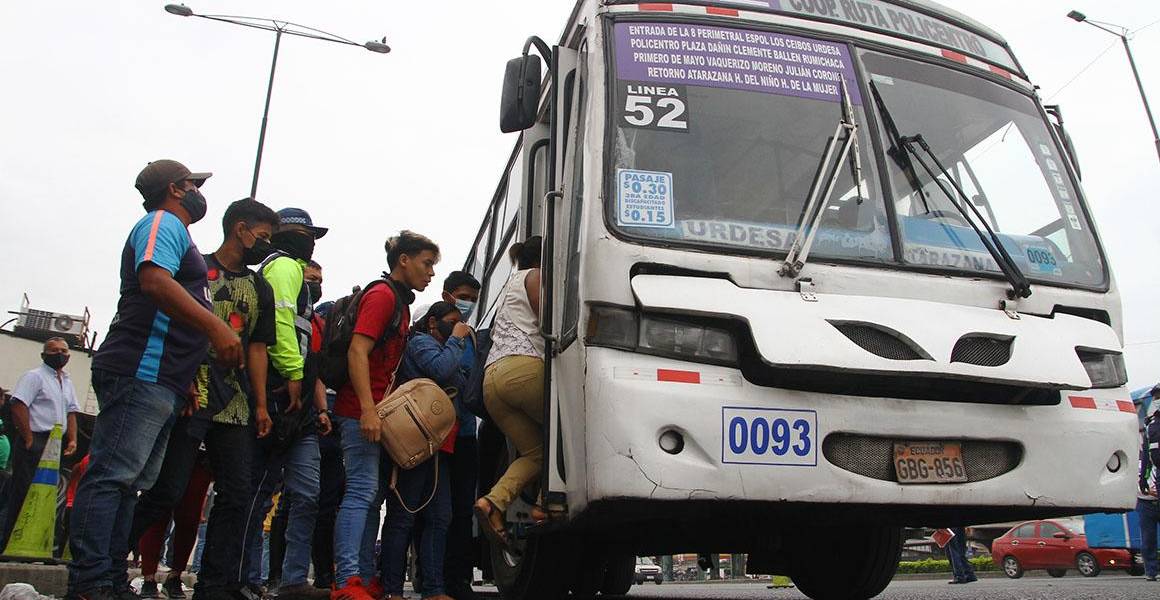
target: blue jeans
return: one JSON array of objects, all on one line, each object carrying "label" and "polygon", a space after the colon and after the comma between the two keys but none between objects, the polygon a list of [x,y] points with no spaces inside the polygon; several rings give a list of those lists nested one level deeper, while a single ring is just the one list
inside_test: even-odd
[{"label": "blue jeans", "polygon": [[320,458],[317,434],[310,433],[295,441],[284,454],[271,456],[259,445],[255,466],[256,492],[251,502],[250,529],[255,535],[250,536],[247,548],[247,565],[248,583],[261,585],[266,577],[262,572],[263,540],[255,533],[262,530],[262,524],[272,505],[273,494],[281,483],[285,500],[289,502],[290,510],[286,532],[286,549],[283,563],[281,584],[286,586],[306,583],[310,563],[313,532],[318,510],[317,500],[320,492],[319,473]]},{"label": "blue jeans", "polygon": [[348,578],[356,576],[361,577],[365,586],[374,573],[374,539],[378,524],[380,446],[365,439],[361,433],[358,419],[339,416],[337,420],[341,438],[344,466],[346,475],[345,490],[338,512],[334,528],[335,575],[336,587],[344,587]]},{"label": "blue jeans", "polygon": [[130,377],[116,376],[100,370],[94,370],[92,380],[100,410],[95,423],[90,449],[89,467],[77,489],[70,521],[72,561],[69,565],[69,594],[82,594],[107,585],[120,590],[128,587],[127,566],[130,530],[138,492],[153,486],[161,467],[170,430],[183,398],[169,388]]},{"label": "blue jeans", "polygon": [[1136,511],[1138,512],[1142,546],[1142,553],[1144,561],[1146,576],[1156,577],[1160,571],[1160,562],[1157,555],[1157,526],[1160,521],[1160,501],[1153,501],[1141,499],[1137,499]]},{"label": "blue jeans", "polygon": [[967,580],[975,578],[974,570],[966,556],[967,541],[965,529],[961,527],[951,529],[955,534],[953,538],[947,543],[946,552],[950,561],[955,580]]},{"label": "blue jeans", "polygon": [[[385,493],[388,509],[382,532],[381,580],[388,594],[402,595],[407,551],[416,522],[416,516],[423,523],[417,546],[421,575],[421,589],[424,597],[441,595],[445,593],[444,576],[444,563],[448,530],[451,518],[450,464],[443,452],[437,452],[433,458],[410,470],[398,470],[396,488],[398,495],[388,489]],[[430,497],[431,501],[414,515],[400,504],[400,496],[410,510],[418,509]],[[389,464],[386,469],[388,473],[395,467]]]}]

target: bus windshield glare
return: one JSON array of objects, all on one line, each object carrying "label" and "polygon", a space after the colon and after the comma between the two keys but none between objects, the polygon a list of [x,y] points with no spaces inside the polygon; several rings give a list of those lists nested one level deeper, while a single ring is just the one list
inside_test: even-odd
[{"label": "bus windshield glare", "polygon": [[[870,137],[876,121],[885,151],[895,146],[874,101],[887,106],[901,136],[922,135],[948,172],[995,231],[1018,267],[1033,281],[1098,287],[1106,278],[1092,231],[1034,99],[990,81],[955,70],[877,53],[859,52],[861,76],[847,44],[773,32],[692,24],[619,22],[613,25],[614,79],[610,221],[625,236],[658,243],[729,248],[759,254],[782,255],[790,248],[827,142],[841,116],[841,82],[847,83],[859,127],[863,197],[846,164],[841,166],[811,256],[888,264],[897,262],[946,269],[999,272],[999,268],[969,223],[950,202],[961,202],[953,187],[887,156],[888,182],[882,182]],[[891,236],[900,231],[902,256],[896,258]],[[892,227],[886,202],[892,203],[898,223]],[[872,81],[877,95],[858,84]]]}]

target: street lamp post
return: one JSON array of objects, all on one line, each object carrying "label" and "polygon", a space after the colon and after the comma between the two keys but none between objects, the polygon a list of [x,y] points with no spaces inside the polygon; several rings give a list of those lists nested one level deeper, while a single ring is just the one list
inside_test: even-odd
[{"label": "street lamp post", "polygon": [[[1125,50],[1150,124],[1158,157],[1160,157],[1160,134],[1157,130],[1157,126],[1150,108],[1128,41],[1127,28],[1117,25],[1088,19],[1086,15],[1073,9],[1066,15],[1077,22],[1086,23],[1103,31],[1110,33],[1119,37]],[[1121,31],[1116,31],[1108,27],[1115,27]]]},{"label": "street lamp post", "polygon": [[281,39],[283,34],[360,47],[372,52],[383,54],[390,52],[390,48],[385,42],[385,37],[380,41],[369,41],[361,44],[331,33],[286,21],[262,18],[227,15],[205,15],[196,13],[185,4],[169,4],[164,7],[165,11],[176,16],[200,18],[274,32],[275,42],[256,155],[250,196],[256,198],[256,194],[268,121],[268,116]]}]

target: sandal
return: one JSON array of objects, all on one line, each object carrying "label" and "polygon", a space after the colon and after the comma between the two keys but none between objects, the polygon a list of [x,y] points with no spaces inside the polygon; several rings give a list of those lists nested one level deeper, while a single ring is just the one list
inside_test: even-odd
[{"label": "sandal", "polygon": [[[473,506],[473,510],[479,522],[481,532],[488,538],[490,542],[497,545],[502,548],[506,548],[511,544],[505,527],[501,526],[497,527],[492,520],[492,516],[500,511],[492,501],[485,497],[481,497]],[[479,500],[486,502],[486,507],[481,507]]]}]

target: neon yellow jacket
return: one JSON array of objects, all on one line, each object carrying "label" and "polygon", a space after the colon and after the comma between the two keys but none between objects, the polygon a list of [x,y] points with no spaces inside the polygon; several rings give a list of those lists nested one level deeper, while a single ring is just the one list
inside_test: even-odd
[{"label": "neon yellow jacket", "polygon": [[303,344],[296,323],[300,319],[298,302],[303,287],[305,261],[282,255],[266,264],[261,273],[273,291],[275,324],[275,344],[268,347],[267,351],[272,365],[281,376],[290,381],[303,379],[305,362],[306,348]]}]

